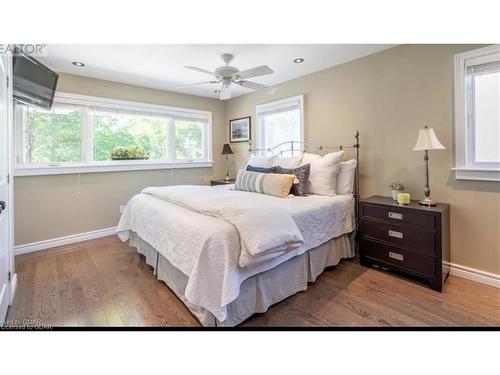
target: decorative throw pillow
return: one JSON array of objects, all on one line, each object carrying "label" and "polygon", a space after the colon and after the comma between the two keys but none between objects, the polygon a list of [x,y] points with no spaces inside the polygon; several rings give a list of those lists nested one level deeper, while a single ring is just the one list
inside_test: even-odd
[{"label": "decorative throw pillow", "polygon": [[301,155],[289,157],[278,157],[274,160],[273,165],[274,166],[279,166],[285,168],[289,168],[287,169],[299,167],[303,158],[303,157],[302,153]]},{"label": "decorative throw pillow", "polygon": [[273,163],[276,157],[276,155],[264,156],[258,156],[252,155],[248,161],[246,166],[251,165],[255,167],[260,167],[269,168],[273,166]]},{"label": "decorative throw pillow", "polygon": [[290,169],[286,168],[279,167],[281,166],[276,167],[276,171],[273,173],[284,174],[291,174],[297,176],[291,188],[290,193],[297,196],[306,196],[308,192],[309,179],[310,175],[310,164],[305,165],[297,168]]},{"label": "decorative throw pillow", "polygon": [[337,151],[339,152],[328,153],[322,157],[318,155],[310,154],[305,154],[302,163],[305,161],[309,161],[311,165],[309,187],[309,193],[330,196],[336,194],[336,177],[340,168],[340,164],[344,151]]},{"label": "decorative throw pillow", "polygon": [[341,162],[338,174],[336,180],[336,194],[344,195],[348,195],[353,193],[353,187],[356,167],[357,163],[355,159],[352,159],[345,162]]},{"label": "decorative throw pillow", "polygon": [[277,167],[274,166],[269,168],[259,167],[258,167],[251,165],[247,165],[246,170],[247,171],[257,172],[262,173],[275,173]]},{"label": "decorative throw pillow", "polygon": [[253,172],[240,170],[238,173],[233,190],[254,192],[264,194],[273,195],[278,197],[285,198],[288,196],[296,175],[263,173]]}]

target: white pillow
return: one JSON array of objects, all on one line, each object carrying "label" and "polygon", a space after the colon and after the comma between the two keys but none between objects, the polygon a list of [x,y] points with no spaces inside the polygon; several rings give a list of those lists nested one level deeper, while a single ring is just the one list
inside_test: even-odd
[{"label": "white pillow", "polygon": [[276,155],[272,155],[268,156],[251,156],[246,165],[244,169],[246,169],[246,166],[251,165],[255,167],[258,167],[269,168],[273,166],[273,163],[276,157]]},{"label": "white pillow", "polygon": [[357,163],[355,159],[352,159],[345,162],[341,162],[339,171],[337,175],[336,182],[336,194],[343,195],[349,195],[353,193],[353,187],[356,167]]},{"label": "white pillow", "polygon": [[328,153],[322,157],[318,155],[310,154],[305,153],[301,164],[304,165],[309,163],[311,166],[309,186],[309,193],[313,194],[330,196],[336,194],[336,179],[340,166],[344,151],[337,151],[339,152]]},{"label": "white pillow", "polygon": [[303,156],[300,166],[307,165],[305,164],[310,164],[314,161],[320,160],[322,158],[321,156],[317,154],[313,154],[305,152],[302,156]]},{"label": "white pillow", "polygon": [[283,168],[291,169],[299,167],[303,158],[303,155],[297,155],[299,156],[287,157],[278,157],[274,160],[273,165],[274,166],[279,166]]}]

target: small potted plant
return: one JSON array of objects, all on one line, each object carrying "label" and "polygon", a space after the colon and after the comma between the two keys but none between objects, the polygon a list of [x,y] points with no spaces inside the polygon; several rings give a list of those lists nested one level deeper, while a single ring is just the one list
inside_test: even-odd
[{"label": "small potted plant", "polygon": [[392,199],[395,201],[397,201],[398,193],[401,193],[405,191],[406,189],[406,187],[402,182],[398,181],[394,181],[396,182],[392,182],[389,186],[391,188],[392,192]]},{"label": "small potted plant", "polygon": [[114,148],[110,154],[110,160],[143,160],[149,158],[149,153],[141,147],[137,146],[131,146],[129,147],[119,146]]}]

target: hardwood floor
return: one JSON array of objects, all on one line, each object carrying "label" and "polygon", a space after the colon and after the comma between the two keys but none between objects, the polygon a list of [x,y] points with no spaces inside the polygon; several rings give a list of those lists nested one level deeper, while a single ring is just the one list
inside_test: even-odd
[{"label": "hardwood floor", "polygon": [[[18,275],[18,287],[15,300],[8,313],[7,321],[32,320],[44,325],[59,326],[175,326],[198,327],[199,323],[163,282],[158,281],[134,249],[113,236],[16,257],[16,271]],[[265,314],[256,314],[241,325],[245,327],[270,326],[365,326],[500,326],[500,290],[464,279],[450,276],[442,294],[429,289],[418,283],[375,270],[366,268],[353,261],[343,261],[336,267],[326,270],[314,284],[310,284],[307,291],[299,293],[272,307]]]}]

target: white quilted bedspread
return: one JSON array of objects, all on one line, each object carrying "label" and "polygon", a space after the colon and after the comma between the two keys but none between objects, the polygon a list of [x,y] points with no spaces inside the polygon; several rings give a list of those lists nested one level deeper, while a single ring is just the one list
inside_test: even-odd
[{"label": "white quilted bedspread", "polygon": [[[230,190],[231,194],[239,195],[244,199],[250,198],[255,204],[284,210],[290,214],[300,231],[304,240],[303,245],[290,251],[274,252],[255,257],[247,253],[243,263],[246,267],[239,266],[241,252],[240,237],[235,226],[220,218],[202,214],[189,209],[144,193],[138,194],[128,202],[117,229],[117,233],[123,241],[128,240],[131,231],[135,232],[158,251],[173,265],[183,272],[188,278],[185,296],[191,302],[205,308],[221,321],[226,319],[226,306],[238,297],[240,286],[244,280],[258,273],[268,270],[289,259],[334,238],[354,231],[354,200],[352,196],[335,196],[331,197],[311,195],[307,197],[294,197],[286,199],[255,193],[235,191]],[[211,191],[227,195],[232,185],[210,187]]]}]

